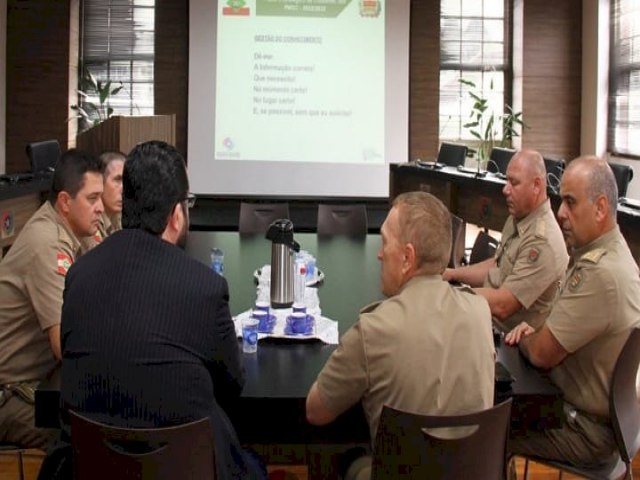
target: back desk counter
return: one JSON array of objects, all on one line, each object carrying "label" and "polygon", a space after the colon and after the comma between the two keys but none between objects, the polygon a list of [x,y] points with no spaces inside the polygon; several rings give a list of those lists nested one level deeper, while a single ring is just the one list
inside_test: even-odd
[{"label": "back desk counter", "polygon": [[[509,214],[506,205],[502,190],[506,182],[490,173],[477,179],[474,174],[461,172],[451,167],[436,169],[420,166],[414,163],[390,164],[390,200],[404,192],[421,190],[431,193],[444,202],[452,212],[462,218],[467,222],[494,230],[501,231],[505,221]],[[618,223],[637,263],[640,259],[640,209],[618,204]],[[558,212],[560,197],[549,188],[549,194],[554,212]]]}]

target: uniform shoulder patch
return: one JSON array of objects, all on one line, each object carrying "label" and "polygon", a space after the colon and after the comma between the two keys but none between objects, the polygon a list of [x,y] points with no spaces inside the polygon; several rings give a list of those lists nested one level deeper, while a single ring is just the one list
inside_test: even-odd
[{"label": "uniform shoulder patch", "polygon": [[606,249],[602,248],[598,248],[588,252],[583,255],[582,254],[581,260],[584,260],[592,263],[597,264],[600,260],[606,253]]},{"label": "uniform shoulder patch", "polygon": [[540,254],[540,250],[536,247],[532,247],[529,251],[527,255],[527,259],[530,264],[536,263],[539,258]]},{"label": "uniform shoulder patch", "polygon": [[568,282],[568,287],[569,291],[574,292],[576,292],[580,287],[583,282],[584,278],[584,274],[582,271],[578,270],[573,273]]},{"label": "uniform shoulder patch", "polygon": [[65,277],[69,269],[73,262],[71,257],[62,252],[57,252],[57,273]]}]

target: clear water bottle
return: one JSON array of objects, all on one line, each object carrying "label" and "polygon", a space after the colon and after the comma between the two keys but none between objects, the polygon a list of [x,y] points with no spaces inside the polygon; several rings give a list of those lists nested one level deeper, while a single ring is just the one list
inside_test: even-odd
[{"label": "clear water bottle", "polygon": [[295,267],[294,284],[294,304],[304,305],[305,301],[304,298],[305,294],[306,282],[306,265],[304,259],[300,257],[296,259]]},{"label": "clear water bottle", "polygon": [[210,266],[212,270],[219,274],[219,275],[224,276],[224,255],[221,249],[213,247],[211,250],[210,258],[211,262]]}]

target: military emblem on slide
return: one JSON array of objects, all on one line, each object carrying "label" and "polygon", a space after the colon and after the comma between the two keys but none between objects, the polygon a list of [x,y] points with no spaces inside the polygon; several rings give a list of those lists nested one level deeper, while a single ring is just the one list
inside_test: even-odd
[{"label": "military emblem on slide", "polygon": [[360,11],[360,15],[364,17],[375,17],[379,16],[381,9],[381,2],[378,0],[360,0],[359,5]]},{"label": "military emblem on slide", "polygon": [[250,9],[246,6],[246,2],[243,0],[228,0],[226,3],[227,6],[223,7],[222,11],[223,15],[248,16],[250,13]]}]

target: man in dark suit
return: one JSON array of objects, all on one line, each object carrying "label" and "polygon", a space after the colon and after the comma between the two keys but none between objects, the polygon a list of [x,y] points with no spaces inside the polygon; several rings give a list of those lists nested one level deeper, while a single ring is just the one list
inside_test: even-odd
[{"label": "man in dark suit", "polygon": [[62,347],[62,373],[61,396],[65,406],[97,421],[113,425],[140,428],[159,427],[184,423],[205,417],[210,417],[213,431],[218,479],[262,478],[266,476],[256,459],[243,451],[224,409],[240,395],[244,382],[244,373],[228,304],[228,288],[225,279],[183,252],[189,225],[189,208],[195,199],[188,191],[188,182],[184,160],[173,147],[163,142],[153,141],[138,145],[130,153],[124,169],[122,230],[109,237],[70,269],[66,281],[61,329]]}]

